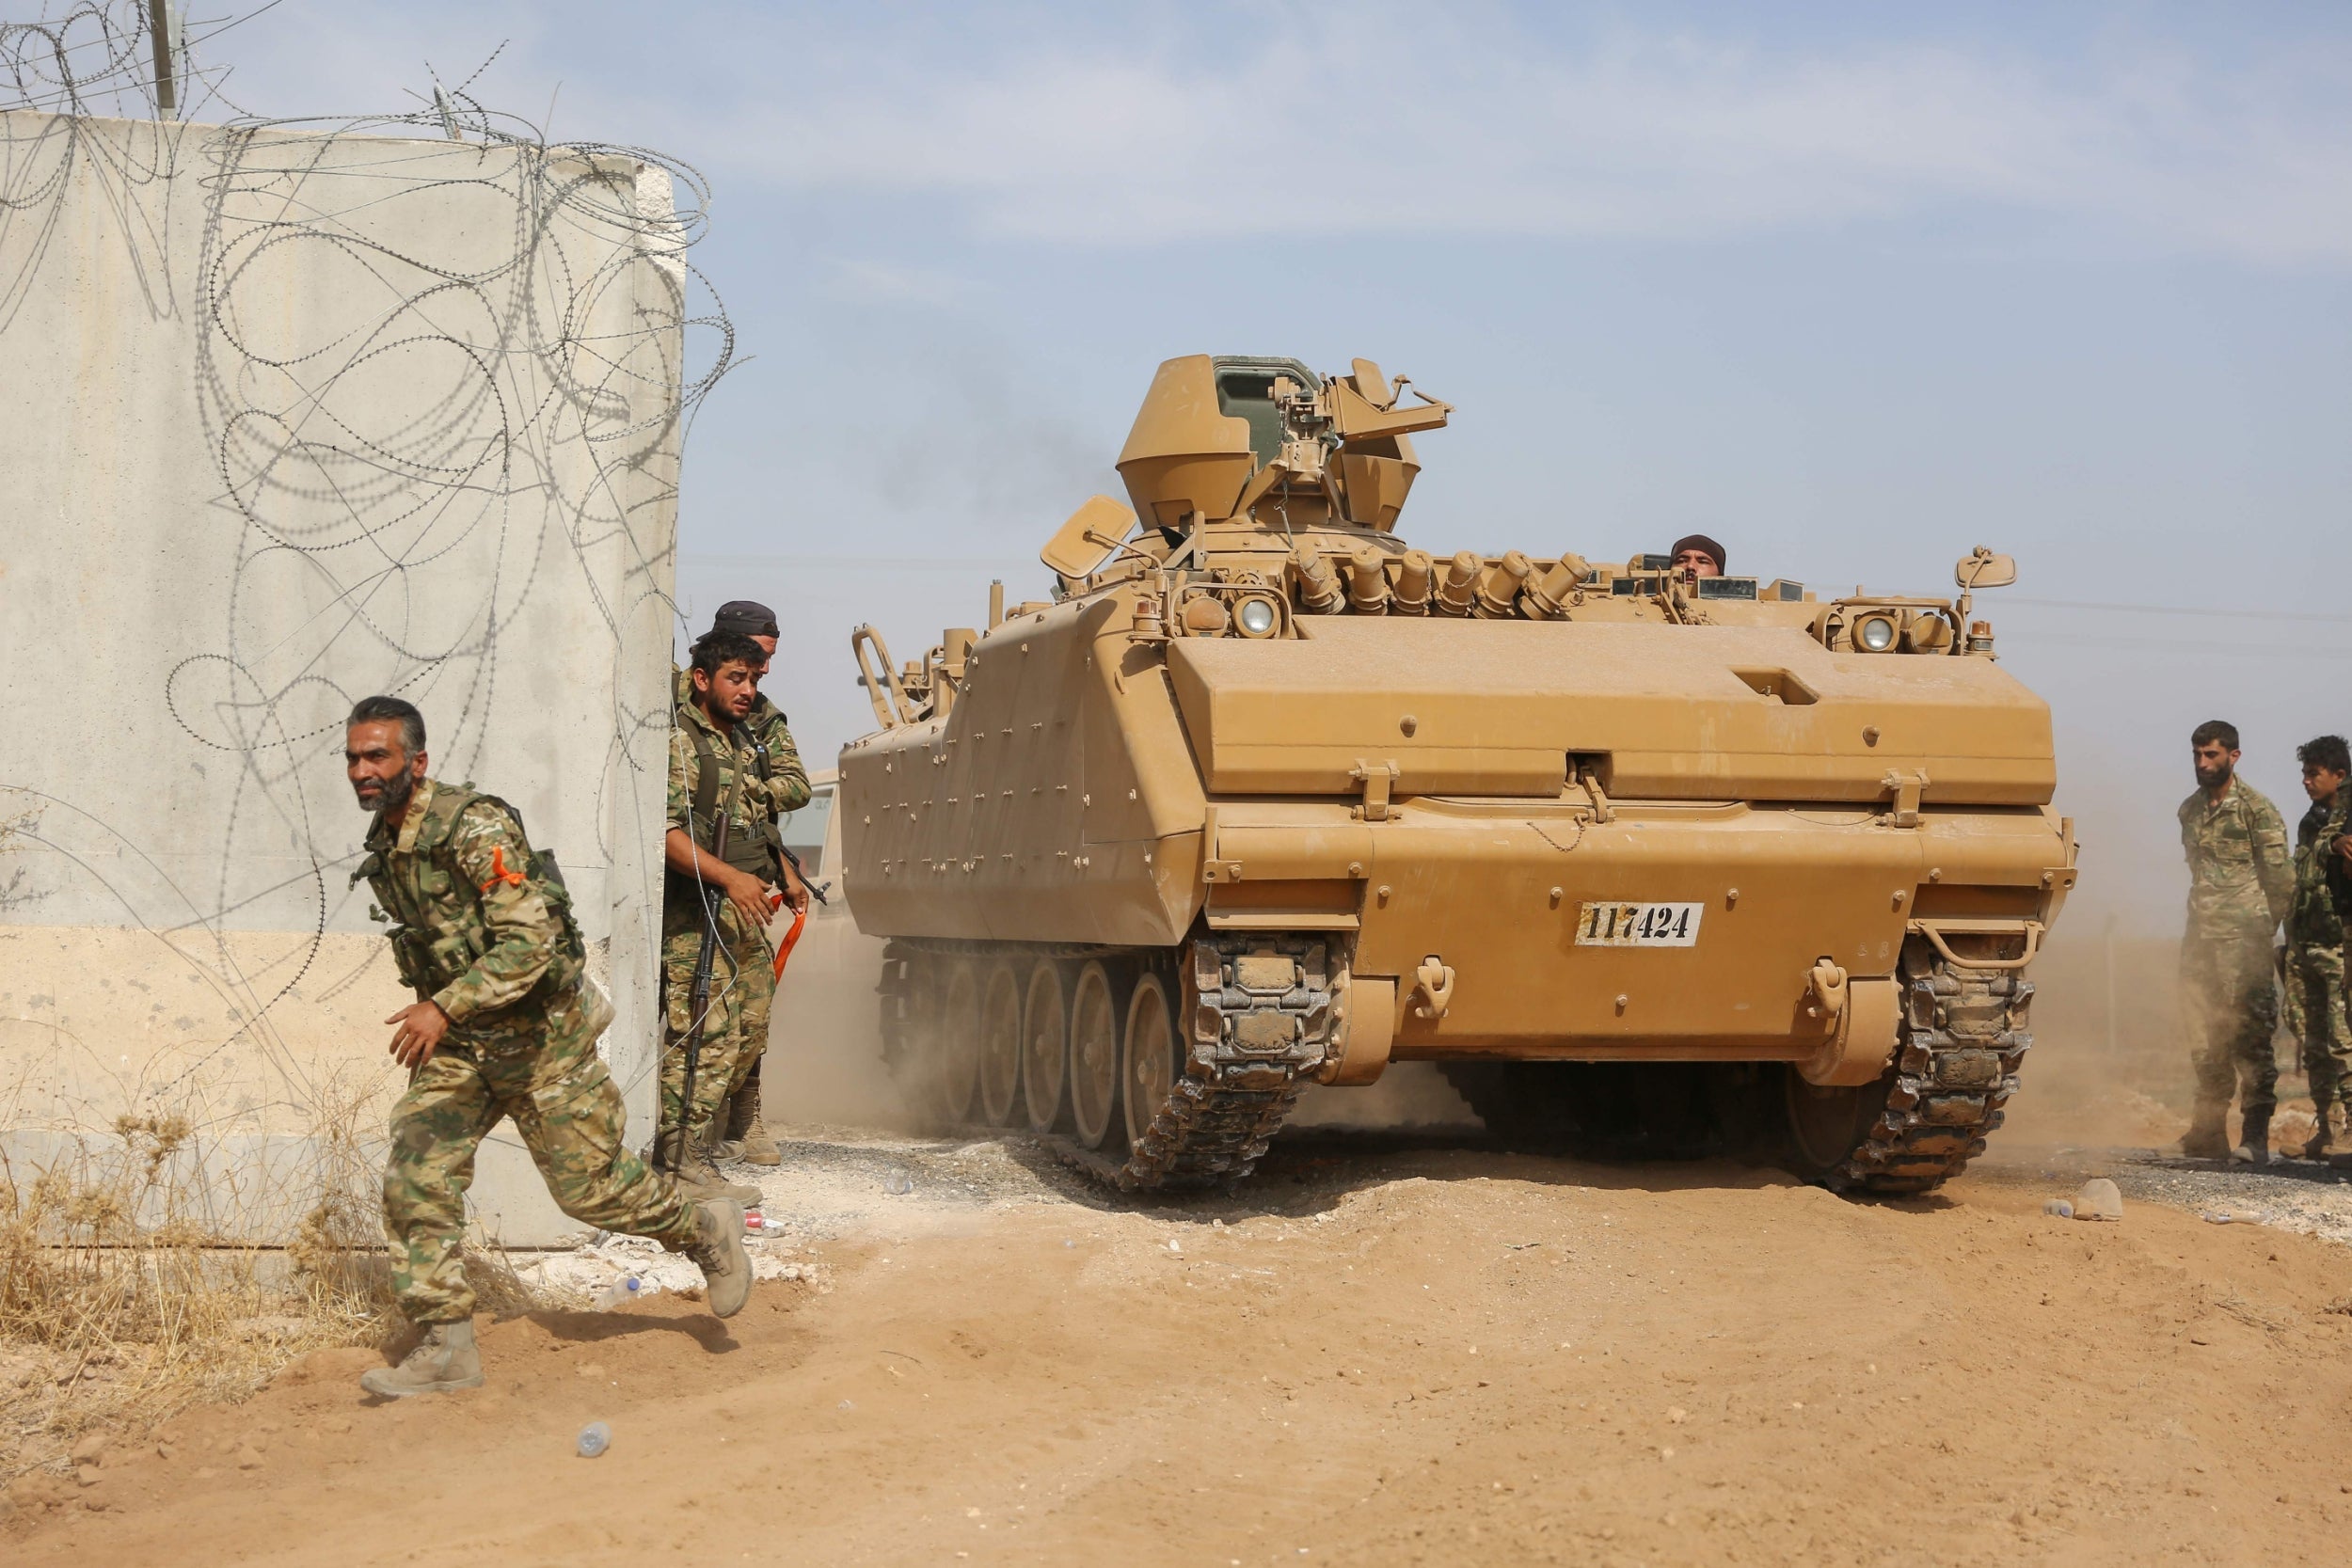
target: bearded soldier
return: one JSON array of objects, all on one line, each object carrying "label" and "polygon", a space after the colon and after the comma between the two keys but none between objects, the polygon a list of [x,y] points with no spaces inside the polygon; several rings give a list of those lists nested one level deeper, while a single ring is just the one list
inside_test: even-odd
[{"label": "bearded soldier", "polygon": [[476,1386],[485,1382],[470,1319],[476,1301],[461,1263],[465,1201],[479,1141],[503,1117],[511,1117],[561,1210],[585,1225],[653,1238],[703,1269],[712,1311],[724,1318],[741,1309],[751,1284],[740,1208],[721,1198],[696,1202],[625,1147],[626,1108],[595,1048],[613,1008],[585,974],[585,950],[553,863],[532,851],[516,813],[500,799],[430,779],[422,715],[404,700],[377,695],[357,704],[346,725],[346,769],[359,804],[375,815],[354,881],[369,881],[402,978],[418,999],[385,1022],[398,1026],[389,1052],[411,1077],[391,1116],[383,1203],[399,1307],[424,1334],[403,1362],[361,1376],[368,1392],[395,1397]]},{"label": "bearded soldier", "polygon": [[[2275,806],[2233,773],[2240,755],[2238,733],[2228,722],[2214,721],[2199,725],[2192,735],[2192,763],[2200,788],[2183,802],[2177,813],[2191,880],[2182,960],[2185,1005],[2203,1036],[2195,1062],[2198,1101],[2182,1152],[2194,1157],[2232,1156],[2260,1165],[2269,1163],[2268,1126],[2276,1101],[2277,1067],[2273,1040],[2278,1017],[2272,938],[2287,910],[2295,883],[2283,822]],[[2233,1150],[2226,1139],[2226,1117],[2233,1090],[2239,1094],[2243,1122],[2241,1143]]]},{"label": "bearded soldier", "polygon": [[2305,1160],[2327,1156],[2333,1140],[2332,1111],[2340,1099],[2352,1110],[2352,1028],[2347,1028],[2345,987],[2346,916],[2352,916],[2352,872],[2334,847],[2346,831],[2346,808],[2352,797],[2344,783],[2352,771],[2352,752],[2342,736],[2317,736],[2296,750],[2310,806],[2296,831],[2294,901],[2286,919],[2285,979],[2317,1118],[2315,1133],[2298,1152]]}]

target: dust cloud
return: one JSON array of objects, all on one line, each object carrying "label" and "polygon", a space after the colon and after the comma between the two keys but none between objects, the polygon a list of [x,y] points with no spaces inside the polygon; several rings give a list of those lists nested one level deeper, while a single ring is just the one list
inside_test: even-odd
[{"label": "dust cloud", "polygon": [[914,1130],[916,1119],[882,1059],[877,991],[883,942],[858,933],[837,892],[833,911],[815,911],[778,984],[762,1078],[763,1113],[772,1126],[785,1123]]}]

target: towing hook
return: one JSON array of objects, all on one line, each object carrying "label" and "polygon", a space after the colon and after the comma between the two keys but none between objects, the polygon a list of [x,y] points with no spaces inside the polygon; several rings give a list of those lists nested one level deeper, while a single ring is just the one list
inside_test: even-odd
[{"label": "towing hook", "polygon": [[1455,978],[1454,968],[1443,964],[1438,955],[1429,955],[1416,971],[1413,1012],[1417,1017],[1436,1019],[1444,1017],[1449,1009]]},{"label": "towing hook", "polygon": [[1845,1008],[1848,995],[1848,974],[1825,956],[1810,970],[1809,990],[1812,999],[1807,1007],[1807,1016],[1825,1020],[1832,1026]]}]

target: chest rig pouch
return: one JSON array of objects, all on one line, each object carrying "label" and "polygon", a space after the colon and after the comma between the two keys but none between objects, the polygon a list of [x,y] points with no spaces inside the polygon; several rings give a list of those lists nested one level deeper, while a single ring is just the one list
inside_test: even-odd
[{"label": "chest rig pouch", "polygon": [[[463,786],[437,784],[407,854],[372,850],[354,874],[352,881],[368,880],[386,921],[397,970],[405,985],[422,995],[434,995],[470,969],[491,947],[493,940],[482,904],[483,892],[457,863],[453,840],[466,810],[483,804],[507,815],[519,843],[530,844],[519,813],[504,800]],[[552,854],[533,848],[519,872],[558,920],[561,929],[553,960],[533,992],[551,995],[575,984],[585,970],[585,949],[562,876]],[[410,863],[396,869],[394,860]]]}]

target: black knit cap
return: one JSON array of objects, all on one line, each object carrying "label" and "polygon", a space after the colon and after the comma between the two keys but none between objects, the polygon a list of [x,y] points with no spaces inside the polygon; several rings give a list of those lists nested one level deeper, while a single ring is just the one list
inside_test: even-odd
[{"label": "black knit cap", "polygon": [[772,610],[757,602],[738,600],[725,603],[717,610],[711,628],[712,633],[729,633],[755,637],[776,637],[780,635],[777,620]]},{"label": "black knit cap", "polygon": [[1688,549],[1696,549],[1704,552],[1714,560],[1719,574],[1727,570],[1727,560],[1723,546],[1713,539],[1703,534],[1694,533],[1678,540],[1668,553],[1670,561]]}]

